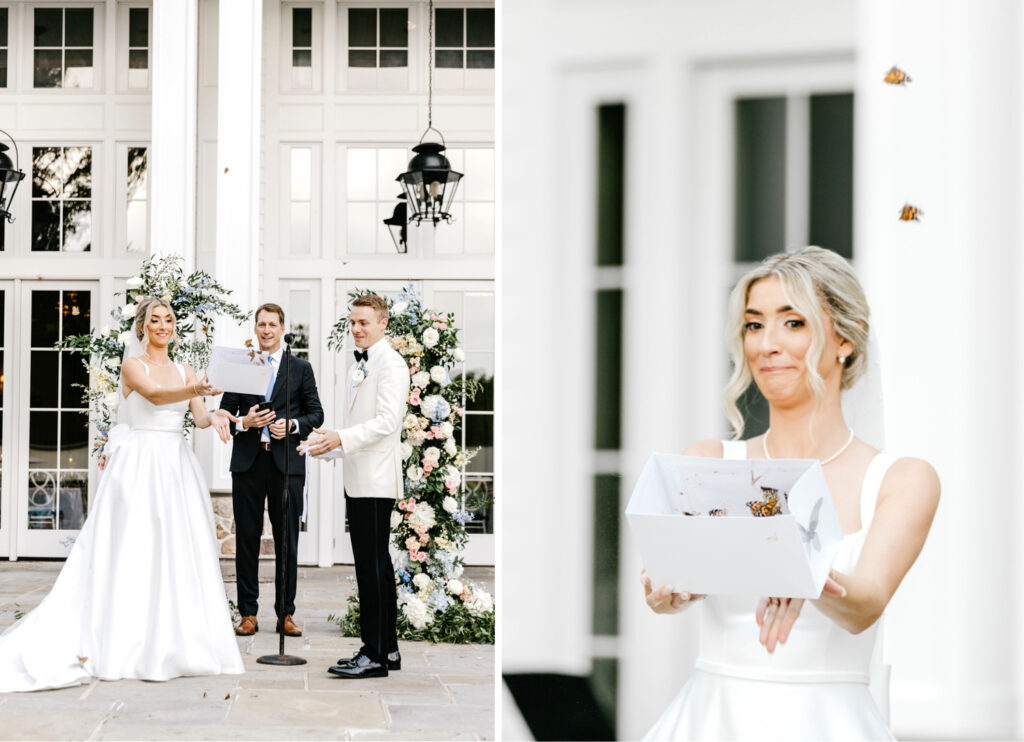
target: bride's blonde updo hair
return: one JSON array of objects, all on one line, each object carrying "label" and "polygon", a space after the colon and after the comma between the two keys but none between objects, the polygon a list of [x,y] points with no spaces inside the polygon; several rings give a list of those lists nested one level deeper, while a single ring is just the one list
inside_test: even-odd
[{"label": "bride's blonde updo hair", "polygon": [[806,318],[812,340],[805,359],[808,371],[807,382],[819,405],[824,401],[825,383],[817,369],[826,340],[821,308],[827,313],[838,335],[852,344],[854,348],[845,362],[841,378],[841,389],[849,389],[866,371],[870,310],[863,290],[850,264],[842,257],[832,251],[814,245],[770,256],[739,280],[728,299],[727,342],[733,366],[732,375],[725,389],[726,412],[737,439],[742,436],[745,422],[736,402],[753,381],[744,353],[745,313],[751,287],[758,281],[773,277],[779,280],[793,307]]},{"label": "bride's blonde updo hair", "polygon": [[[151,296],[147,296],[142,299],[137,309],[135,317],[135,333],[138,340],[144,344],[147,343],[146,327],[151,317],[154,308],[160,306],[167,308],[176,324],[176,317],[173,308],[169,302],[162,298]],[[176,339],[176,329],[172,339]]]}]

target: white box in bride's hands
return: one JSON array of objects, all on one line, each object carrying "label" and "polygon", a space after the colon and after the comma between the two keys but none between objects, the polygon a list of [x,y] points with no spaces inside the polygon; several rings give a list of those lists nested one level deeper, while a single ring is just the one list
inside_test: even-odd
[{"label": "white box in bride's hands", "polygon": [[810,598],[819,597],[843,535],[819,461],[778,459],[727,460],[654,453],[647,461],[625,512],[653,586],[668,585],[697,594]]},{"label": "white box in bride's hands", "polygon": [[207,378],[214,386],[225,391],[265,396],[273,371],[271,364],[267,362],[266,357],[247,349],[216,346],[212,349],[211,359],[206,371]]}]

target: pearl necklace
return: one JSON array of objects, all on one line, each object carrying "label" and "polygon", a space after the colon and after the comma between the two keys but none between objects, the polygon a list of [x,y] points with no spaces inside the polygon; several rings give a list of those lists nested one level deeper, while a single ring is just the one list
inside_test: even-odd
[{"label": "pearl necklace", "polygon": [[[826,465],[834,460],[847,450],[854,440],[854,432],[852,428],[848,428],[849,432],[849,436],[846,442],[833,454],[820,462],[822,466]],[[770,432],[770,427],[765,433],[762,439],[763,448],[763,452],[766,459],[770,460],[773,458],[769,453],[767,445],[767,437]]]},{"label": "pearl necklace", "polygon": [[145,355],[148,360],[155,365],[159,367],[167,367],[173,364],[170,360],[166,363],[159,363],[153,359],[148,355],[148,352],[144,352],[143,355]]}]

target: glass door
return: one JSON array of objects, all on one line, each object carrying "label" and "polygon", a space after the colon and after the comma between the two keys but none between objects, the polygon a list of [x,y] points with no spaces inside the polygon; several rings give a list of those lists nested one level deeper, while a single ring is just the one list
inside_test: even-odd
[{"label": "glass door", "polygon": [[89,378],[80,354],[56,350],[53,346],[58,340],[90,330],[94,326],[93,298],[97,284],[84,282],[34,282],[22,284],[20,314],[17,320],[19,382],[15,385],[17,440],[18,471],[15,479],[18,520],[16,542],[17,555],[27,557],[65,557],[88,515],[94,479],[90,457],[91,433],[83,387],[88,386]]}]

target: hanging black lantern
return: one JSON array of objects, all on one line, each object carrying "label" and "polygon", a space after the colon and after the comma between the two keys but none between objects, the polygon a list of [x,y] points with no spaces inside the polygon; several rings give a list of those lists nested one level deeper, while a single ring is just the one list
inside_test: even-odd
[{"label": "hanging black lantern", "polygon": [[[431,0],[429,4],[428,81],[428,126],[419,142],[412,150],[415,154],[409,163],[407,172],[401,174],[396,178],[401,184],[405,194],[409,221],[418,224],[429,220],[435,227],[441,221],[452,222],[451,209],[458,186],[463,174],[452,170],[450,162],[444,154],[446,147],[443,134],[432,126],[432,80],[434,45],[433,38],[434,8]],[[438,134],[440,142],[423,142],[423,138],[432,130]]]},{"label": "hanging black lantern", "polygon": [[407,211],[406,194],[402,193],[397,196],[399,202],[395,207],[393,215],[389,218],[382,221],[387,226],[398,253],[403,254],[407,253],[408,249],[407,238]]},{"label": "hanging black lantern", "polygon": [[408,171],[398,176],[397,180],[402,184],[407,200],[413,212],[409,219],[418,223],[430,220],[435,226],[441,221],[451,222],[451,205],[463,174],[452,170],[449,160],[443,154],[446,148],[442,138],[442,143],[422,142],[413,148],[415,155],[410,161]]},{"label": "hanging black lantern", "polygon": [[[17,163],[11,160],[7,153],[11,149],[0,141],[0,218],[6,218],[8,222],[13,222],[14,218],[11,212],[11,207],[18,185],[25,175],[18,167]],[[8,137],[15,149],[16,157],[20,160],[16,144],[13,139],[6,131],[0,130],[4,134]]]}]

